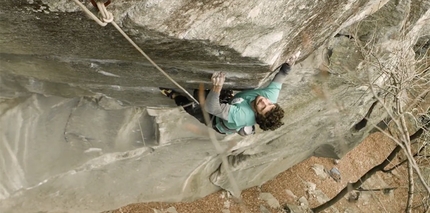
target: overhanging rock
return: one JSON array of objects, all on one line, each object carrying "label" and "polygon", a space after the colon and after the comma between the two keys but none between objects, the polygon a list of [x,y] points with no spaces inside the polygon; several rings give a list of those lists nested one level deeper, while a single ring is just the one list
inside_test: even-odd
[{"label": "overhanging rock", "polygon": [[[173,102],[158,93],[157,86],[173,86],[132,48],[112,26],[100,27],[86,17],[72,1],[60,0],[6,1],[0,5],[0,79],[1,83],[0,124],[2,135],[0,146],[1,173],[0,178],[0,212],[97,212],[116,208],[130,203],[154,201],[191,201],[223,188],[229,190],[233,189],[223,171],[220,156],[207,136],[208,129],[179,108],[172,107]],[[400,32],[402,19],[383,27],[394,36],[380,38],[376,44],[386,56],[393,46],[386,46],[387,42],[412,48],[414,39],[421,37],[428,26],[419,22],[429,11],[429,1],[423,1],[416,5],[394,5],[395,2],[363,0],[347,1],[242,1],[207,2],[203,1],[115,1],[107,8],[114,13],[116,20],[151,57],[176,80],[187,89],[195,88],[200,82],[207,84],[212,71],[225,71],[227,75],[227,87],[235,89],[253,88],[265,82],[273,70],[298,49],[303,52],[302,58],[284,84],[279,101],[286,113],[283,127],[273,132],[259,132],[251,137],[217,135],[223,149],[227,149],[229,165],[241,189],[261,184],[283,171],[313,155],[340,158],[366,137],[373,125],[354,128],[372,108],[368,123],[377,123],[385,117],[384,109],[377,105],[362,79],[375,79],[379,75],[376,70],[368,69],[357,53],[354,41],[344,36],[332,38],[340,31],[347,32],[346,26],[355,27],[354,23],[375,12],[371,18],[384,17],[388,14],[404,14],[404,8],[421,8],[408,21],[417,28],[410,28],[410,41],[395,40],[396,32]],[[368,27],[369,31],[375,31],[377,27]]]}]

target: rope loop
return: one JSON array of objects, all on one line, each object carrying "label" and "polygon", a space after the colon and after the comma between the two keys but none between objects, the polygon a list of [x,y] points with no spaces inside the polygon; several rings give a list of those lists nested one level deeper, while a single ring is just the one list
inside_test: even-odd
[{"label": "rope loop", "polygon": [[111,23],[114,19],[113,14],[111,12],[107,11],[106,6],[105,8],[105,3],[98,1],[96,2],[98,10],[99,8],[99,13],[102,17],[102,19],[107,25],[107,23]]}]

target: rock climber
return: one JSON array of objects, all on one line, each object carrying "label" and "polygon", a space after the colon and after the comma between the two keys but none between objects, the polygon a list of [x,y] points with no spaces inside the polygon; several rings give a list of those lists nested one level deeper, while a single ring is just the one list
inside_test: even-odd
[{"label": "rock climber", "polygon": [[[212,88],[207,95],[204,110],[211,115],[212,124],[214,129],[219,133],[224,134],[230,134],[237,133],[243,136],[253,134],[255,130],[254,126],[256,122],[263,131],[271,130],[275,130],[283,125],[282,119],[284,116],[284,110],[276,103],[283,83],[291,68],[298,56],[298,53],[281,66],[278,72],[268,86],[264,88],[241,91],[231,98],[228,97],[232,95],[231,90],[223,90],[222,88],[225,81],[225,74],[222,72],[214,72],[211,78],[212,84]],[[187,97],[171,89],[160,88],[161,93],[174,100],[178,106],[185,106],[184,109],[190,114],[197,118],[200,122],[204,123],[203,114],[200,106],[194,106]]]}]

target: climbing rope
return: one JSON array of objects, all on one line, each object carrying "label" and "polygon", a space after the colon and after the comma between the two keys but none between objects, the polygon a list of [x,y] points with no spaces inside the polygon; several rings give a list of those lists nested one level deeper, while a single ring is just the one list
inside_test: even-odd
[{"label": "climbing rope", "polygon": [[[84,11],[86,13],[101,26],[105,26],[110,23],[133,45],[147,60],[163,74],[178,87],[186,93],[195,103],[199,104],[199,102],[188,92],[175,81],[164,71],[144,53],[144,51],[139,48],[131,39],[113,20],[113,14],[106,10],[104,3],[97,1],[96,4],[102,16],[103,21],[97,17],[90,11],[78,0],[74,0]],[[229,166],[226,153],[228,150],[222,151],[221,147],[215,136],[213,131],[209,131],[210,138],[212,142],[218,151],[221,155],[221,157],[224,167],[223,167],[232,186],[234,195],[239,201],[241,200],[240,195],[240,190],[235,180],[231,170]],[[210,127],[210,122],[208,118],[208,114],[204,113],[206,122]],[[241,209],[244,209],[244,212],[248,212],[241,201]],[[91,0],[93,4],[95,3]],[[202,91],[202,88],[199,89]]]},{"label": "climbing rope", "polygon": [[95,21],[101,26],[105,26],[109,23],[111,23],[123,36],[125,38],[151,63],[154,67],[164,75],[173,83],[184,92],[197,104],[199,104],[199,102],[185,89],[180,85],[173,79],[162,69],[132,40],[121,28],[119,25],[114,22],[114,19],[112,13],[108,12],[106,8],[104,3],[99,1],[95,2],[99,10],[102,17],[102,21],[95,15],[84,5],[78,0],[74,0],[74,2],[80,6],[87,15]]}]

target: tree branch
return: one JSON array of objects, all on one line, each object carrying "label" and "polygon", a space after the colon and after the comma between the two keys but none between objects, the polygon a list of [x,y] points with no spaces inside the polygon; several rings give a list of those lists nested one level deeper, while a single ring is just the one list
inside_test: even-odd
[{"label": "tree branch", "polygon": [[384,191],[384,193],[388,191],[389,191],[399,188],[397,187],[390,187],[386,188],[370,189],[365,189],[361,187],[359,187],[355,190],[360,191]]},{"label": "tree branch", "polygon": [[[385,169],[381,172],[388,173],[396,169],[405,163],[409,161],[406,159],[389,169]],[[412,135],[410,136],[410,140],[412,141],[420,137],[423,132],[423,130],[422,128],[420,129]],[[415,157],[419,156],[420,153],[426,149],[424,149],[427,145],[427,144],[420,148],[420,149],[417,153],[412,156]],[[426,157],[428,156],[423,156]],[[420,134],[417,134],[418,133]]]},{"label": "tree branch", "polygon": [[389,155],[383,162],[376,166],[371,169],[358,179],[356,182],[352,183],[348,183],[346,187],[345,187],[334,197],[330,200],[323,204],[314,208],[312,208],[312,211],[316,213],[324,210],[334,204],[341,199],[350,191],[356,189],[362,185],[365,181],[378,171],[380,171],[384,169],[394,158],[397,154],[398,152],[402,150],[401,146],[397,145]]},{"label": "tree branch", "polygon": [[407,165],[408,169],[408,189],[408,194],[406,207],[405,212],[410,213],[412,212],[412,206],[414,194],[414,186],[413,169],[410,161],[409,160]]}]

